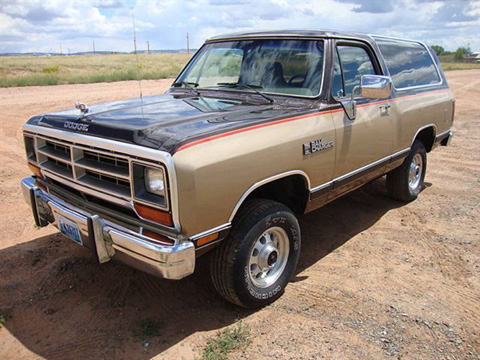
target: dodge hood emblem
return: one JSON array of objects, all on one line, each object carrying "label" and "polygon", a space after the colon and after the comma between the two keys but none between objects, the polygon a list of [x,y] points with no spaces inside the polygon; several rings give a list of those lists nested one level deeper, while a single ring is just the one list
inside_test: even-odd
[{"label": "dodge hood emblem", "polygon": [[67,121],[66,122],[65,120],[64,125],[65,128],[74,130],[87,132],[89,129],[90,124],[78,123]]}]

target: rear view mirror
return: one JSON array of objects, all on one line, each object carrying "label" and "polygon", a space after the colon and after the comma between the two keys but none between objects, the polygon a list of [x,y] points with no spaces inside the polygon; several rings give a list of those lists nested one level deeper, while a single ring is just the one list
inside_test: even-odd
[{"label": "rear view mirror", "polygon": [[363,75],[361,78],[360,91],[360,95],[365,98],[387,98],[391,95],[392,83],[390,77],[377,75]]},{"label": "rear view mirror", "polygon": [[361,97],[366,98],[380,99],[387,98],[391,95],[392,85],[390,77],[377,75],[363,75],[361,78],[360,85],[355,86],[352,90],[350,98],[342,99],[339,100],[343,107],[348,118],[353,121],[356,117],[357,103],[356,105],[355,94],[358,89]]}]

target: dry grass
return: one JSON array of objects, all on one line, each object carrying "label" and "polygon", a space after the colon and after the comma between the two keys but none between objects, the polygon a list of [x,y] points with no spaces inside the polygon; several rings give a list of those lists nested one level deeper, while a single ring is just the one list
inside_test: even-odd
[{"label": "dry grass", "polygon": [[480,69],[480,63],[471,63],[451,62],[442,62],[442,67],[444,71],[457,70],[467,70]]},{"label": "dry grass", "polygon": [[[139,55],[139,70],[135,55],[131,54],[123,54],[121,55],[96,55],[49,57],[28,57],[24,56],[0,58],[0,76],[1,80],[0,87],[27,86],[38,86],[64,84],[77,84],[120,81],[139,79],[158,79],[176,77],[192,55],[182,54],[163,54]],[[442,66],[445,71],[469,69],[480,69],[480,63],[458,63],[444,58],[446,62],[442,62]]]},{"label": "dry grass", "polygon": [[138,69],[135,54],[123,54],[121,55],[97,55],[50,57],[1,57],[0,64],[1,87],[24,86],[39,85],[76,84],[133,80],[139,77],[143,79],[159,79],[173,77],[177,75],[192,55],[182,54],[163,54],[139,55],[139,65]]}]

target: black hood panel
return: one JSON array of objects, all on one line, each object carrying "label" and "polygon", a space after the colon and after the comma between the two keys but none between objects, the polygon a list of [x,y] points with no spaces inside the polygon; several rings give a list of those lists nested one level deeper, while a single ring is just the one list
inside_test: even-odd
[{"label": "black hood panel", "polygon": [[86,117],[82,117],[79,110],[73,109],[50,113],[30,119],[29,124],[66,130],[65,122],[88,124],[88,131],[77,131],[89,135],[136,144],[173,153],[183,144],[208,136],[271,120],[298,115],[306,112],[309,108],[309,103],[301,102],[303,106],[292,106],[251,103],[247,103],[237,100],[207,97],[186,97],[168,93],[164,95],[132,99],[98,104],[90,106]]}]

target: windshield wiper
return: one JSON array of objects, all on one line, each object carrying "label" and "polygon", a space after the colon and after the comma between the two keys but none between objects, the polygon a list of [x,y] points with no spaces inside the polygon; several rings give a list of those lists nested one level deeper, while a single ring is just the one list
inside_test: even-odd
[{"label": "windshield wiper", "polygon": [[200,85],[198,83],[181,81],[180,82],[176,82],[171,85],[174,87],[179,87],[184,86],[195,93],[197,96],[201,96],[201,93],[196,89],[194,89]]},{"label": "windshield wiper", "polygon": [[257,85],[252,85],[240,83],[217,83],[218,86],[222,86],[234,88],[245,88],[251,90],[264,98],[270,102],[268,103],[274,103],[274,99],[266,95],[257,89],[261,89],[264,87]]}]

